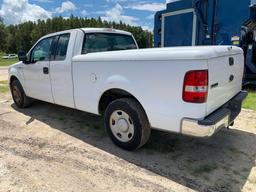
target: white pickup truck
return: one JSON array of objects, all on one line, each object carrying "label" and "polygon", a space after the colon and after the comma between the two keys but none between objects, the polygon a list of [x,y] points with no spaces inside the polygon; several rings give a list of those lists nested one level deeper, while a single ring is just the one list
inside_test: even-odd
[{"label": "white pickup truck", "polygon": [[241,91],[244,66],[243,52],[240,48],[231,46],[213,46],[139,49],[135,40],[131,33],[112,29],[85,28],[71,30],[50,34],[41,38],[27,54],[20,52],[20,62],[11,66],[9,70],[9,81],[14,102],[19,108],[27,107],[31,104],[32,98],[104,116],[106,129],[113,142],[120,147],[127,150],[134,150],[145,144],[149,138],[151,129],[157,129],[197,137],[210,137],[220,129],[231,125],[241,110],[241,104],[247,95],[246,92]]}]

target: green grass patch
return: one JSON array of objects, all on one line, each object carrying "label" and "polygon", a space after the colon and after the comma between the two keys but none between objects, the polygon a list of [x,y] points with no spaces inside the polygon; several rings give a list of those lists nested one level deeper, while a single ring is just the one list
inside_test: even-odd
[{"label": "green grass patch", "polygon": [[[174,154],[174,152],[178,151],[179,146],[180,142],[179,138],[171,137],[167,139],[160,139],[166,136],[166,133],[161,132],[157,131],[152,131],[152,134],[150,139],[143,148],[150,150],[159,152],[165,154],[170,153]],[[178,158],[178,157],[173,156],[169,156],[174,160]],[[161,141],[161,142],[158,141],[162,140]]]},{"label": "green grass patch", "polygon": [[248,93],[249,93],[246,99],[243,103],[243,108],[248,109],[256,110],[256,91],[249,90]]},{"label": "green grass patch", "polygon": [[13,64],[18,62],[18,58],[14,59],[2,59],[2,56],[5,54],[1,53],[0,54],[0,67],[5,66],[9,66]]},{"label": "green grass patch", "polygon": [[5,93],[9,91],[8,81],[0,81],[0,93]]},{"label": "green grass patch", "polygon": [[7,93],[9,91],[9,87],[8,86],[4,86],[0,85],[0,93]]},{"label": "green grass patch", "polygon": [[6,80],[4,81],[0,81],[0,84],[8,84],[8,81]]},{"label": "green grass patch", "polygon": [[216,164],[203,164],[198,166],[197,166],[193,168],[193,175],[197,176],[205,173],[210,173],[215,170],[219,168],[218,167]]},{"label": "green grass patch", "polygon": [[9,87],[6,85],[0,84],[0,93],[5,93],[9,91]]}]

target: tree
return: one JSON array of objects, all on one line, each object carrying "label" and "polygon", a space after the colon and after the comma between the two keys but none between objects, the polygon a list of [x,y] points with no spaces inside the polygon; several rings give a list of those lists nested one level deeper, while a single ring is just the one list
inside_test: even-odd
[{"label": "tree", "polygon": [[0,51],[4,51],[6,48],[6,31],[3,21],[4,21],[2,17],[0,17]]},{"label": "tree", "polygon": [[4,26],[2,19],[0,17],[0,50],[16,53],[20,50],[28,51],[39,38],[47,34],[59,31],[66,30],[74,28],[97,27],[102,27],[106,28],[113,27],[117,29],[124,30],[128,31],[132,33],[136,39],[140,48],[151,47],[152,43],[152,35],[149,31],[145,31],[140,27],[136,27],[128,25],[120,21],[119,23],[115,22],[111,22],[103,21],[100,17],[96,18],[90,18],[76,17],[72,15],[66,19],[61,16],[50,19],[44,20],[39,20],[36,22],[31,22],[31,21],[16,25]]}]

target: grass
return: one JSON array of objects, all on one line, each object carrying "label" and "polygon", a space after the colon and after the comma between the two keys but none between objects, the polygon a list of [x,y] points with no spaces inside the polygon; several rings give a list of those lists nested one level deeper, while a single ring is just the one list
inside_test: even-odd
[{"label": "grass", "polygon": [[4,81],[0,81],[0,84],[7,84],[9,82],[6,80]]},{"label": "grass", "polygon": [[256,112],[256,91],[249,90],[248,93],[249,93],[246,99],[243,104],[243,108],[255,110]]},{"label": "grass", "polygon": [[83,119],[84,120],[79,120],[78,119],[77,124],[80,129],[85,129],[89,131],[92,131],[98,135],[103,137],[104,135],[105,137],[105,132],[103,119],[95,116],[90,116],[90,115],[81,119]]},{"label": "grass", "polygon": [[9,89],[8,82],[6,81],[0,81],[0,93],[5,93],[9,91]]},{"label": "grass", "polygon": [[17,57],[16,59],[2,59],[2,56],[5,54],[1,53],[0,54],[0,67],[5,66],[9,66],[13,64],[18,62],[18,61]]},{"label": "grass", "polygon": [[[153,131],[151,135],[151,137],[149,141],[148,141],[144,147],[146,149],[159,152],[163,154],[171,153],[171,151],[173,155],[175,153],[173,152],[178,152],[180,141],[177,137],[176,139],[175,137],[163,140],[160,139],[162,141],[160,142],[159,142],[159,138],[162,138],[167,134],[162,132],[157,131]],[[174,160],[178,158],[177,156],[171,155],[173,156],[169,156]]]},{"label": "grass", "polygon": [[208,174],[213,171],[219,168],[218,167],[216,164],[202,164],[204,165],[195,166],[193,169],[193,175],[197,176],[200,175],[205,174],[203,173],[208,173]]}]

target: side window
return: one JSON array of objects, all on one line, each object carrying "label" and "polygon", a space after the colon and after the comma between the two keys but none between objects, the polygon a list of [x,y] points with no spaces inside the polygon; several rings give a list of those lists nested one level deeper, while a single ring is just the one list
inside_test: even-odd
[{"label": "side window", "polygon": [[52,36],[51,38],[47,38],[40,41],[34,48],[31,53],[31,62],[44,61],[48,61],[50,58],[50,51],[53,39]]},{"label": "side window", "polygon": [[56,49],[54,60],[65,60],[67,52],[70,36],[70,34],[63,34],[65,35],[61,35],[59,36],[57,44]]}]

